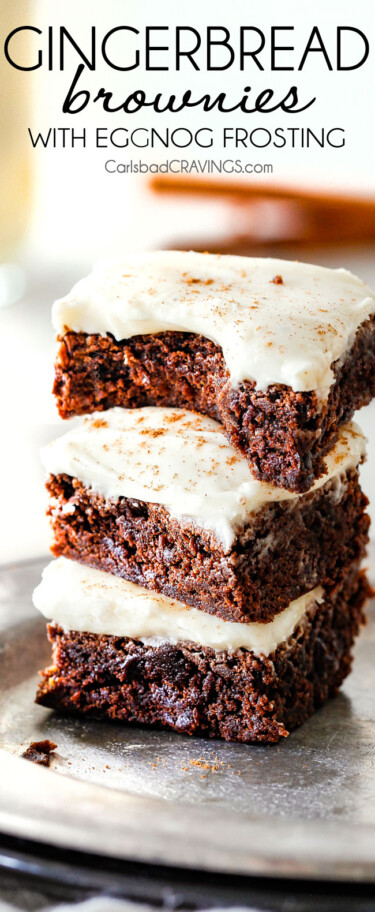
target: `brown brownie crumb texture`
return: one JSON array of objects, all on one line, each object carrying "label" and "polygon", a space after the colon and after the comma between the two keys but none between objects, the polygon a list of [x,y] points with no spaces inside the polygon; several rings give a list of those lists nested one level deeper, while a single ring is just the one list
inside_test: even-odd
[{"label": "brown brownie crumb texture", "polygon": [[289,387],[277,384],[269,386],[266,391],[256,390],[254,382],[244,380],[236,390],[231,387],[221,348],[206,338],[190,333],[169,331],[117,341],[110,335],[102,336],[68,331],[61,337],[55,370],[54,390],[60,415],[64,418],[118,406],[129,408],[147,406],[174,406],[199,411],[221,422],[231,443],[244,453],[256,477],[285,488],[301,492],[307,490],[324,469],[324,456],[335,442],[339,426],[350,419],[355,410],[369,403],[375,393],[375,320],[372,316],[358,329],[351,349],[343,360],[333,365],[335,380],[326,403],[321,405],[315,392],[295,392]]},{"label": "brown brownie crumb texture", "polygon": [[42,765],[48,767],[50,763],[51,753],[57,748],[57,744],[54,743],[47,739],[39,742],[32,742],[26,750],[21,754],[22,758],[29,760],[39,765]]},{"label": "brown brownie crumb texture", "polygon": [[54,625],[48,626],[53,652],[53,665],[44,671],[37,696],[37,702],[60,711],[94,718],[163,726],[181,732],[244,742],[276,742],[298,726],[335,693],[350,670],[352,645],[363,618],[363,605],[369,590],[366,578],[353,566],[338,586],[321,604],[312,607],[295,633],[268,658],[243,651],[221,653],[192,644],[150,646],[127,638],[66,631]]},{"label": "brown brownie crumb texture", "polygon": [[274,502],[259,510],[239,533],[230,551],[226,553],[213,536],[192,526],[182,525],[161,506],[121,497],[117,500],[107,499],[68,475],[51,476],[46,485],[53,501],[49,511],[54,535],[53,554],[63,556],[113,574],[231,621],[268,621],[296,598],[320,584],[326,589],[333,586],[348,565],[363,556],[368,538],[369,517],[364,511],[368,501],[361,491],[356,470],[350,470],[341,479],[339,497],[336,479],[329,481],[316,491],[291,501]]}]

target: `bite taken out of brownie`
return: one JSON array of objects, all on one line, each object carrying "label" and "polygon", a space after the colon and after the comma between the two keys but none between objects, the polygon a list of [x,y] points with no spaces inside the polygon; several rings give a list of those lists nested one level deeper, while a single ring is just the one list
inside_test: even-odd
[{"label": "bite taken out of brownie", "polygon": [[54,306],[54,322],[58,339],[54,391],[60,415],[64,418],[114,407],[170,406],[196,410],[221,422],[231,443],[244,454],[257,478],[293,491],[306,492],[324,470],[324,459],[337,438],[339,427],[353,416],[354,411],[369,403],[375,393],[375,299],[369,287],[348,272],[287,261],[165,251],[100,266]]}]

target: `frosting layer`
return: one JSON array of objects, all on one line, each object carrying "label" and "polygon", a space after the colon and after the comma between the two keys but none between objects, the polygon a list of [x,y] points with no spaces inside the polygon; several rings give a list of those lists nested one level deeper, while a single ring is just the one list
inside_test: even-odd
[{"label": "frosting layer", "polygon": [[[60,334],[69,329],[78,332],[111,334],[118,340],[137,335],[172,330],[195,332],[208,338],[221,346],[233,387],[245,379],[254,380],[260,390],[274,383],[286,384],[296,391],[316,390],[321,397],[326,397],[334,378],[331,365],[343,356],[350,344],[359,325],[375,312],[375,298],[370,288],[350,272],[277,259],[236,257],[175,251],[159,251],[131,257],[123,261],[99,263],[88,277],[78,282],[68,296],[56,302],[53,309],[53,324]],[[273,282],[274,276],[281,277],[282,282]]]},{"label": "frosting layer", "polygon": [[64,558],[58,558],[47,566],[43,572],[42,581],[35,591],[33,597],[35,607],[45,616],[66,629],[76,630],[90,633],[129,637],[156,644],[162,642],[178,643],[186,641],[221,651],[234,651],[241,648],[260,654],[268,655],[290,636],[303,618],[309,607],[323,599],[323,590],[319,587],[290,603],[288,607],[267,624],[227,622],[198,609],[189,607],[178,601],[148,590],[108,573],[87,567]]},{"label": "frosting layer", "polygon": [[[54,475],[68,474],[107,498],[125,497],[163,505],[172,516],[185,520],[213,533],[225,551],[230,550],[238,528],[242,527],[254,512],[270,502],[295,499],[302,496],[257,480],[252,476],[246,459],[229,444],[219,423],[197,413],[179,409],[146,407],[141,409],[116,408],[89,416],[81,424],[42,449],[42,461],[47,472]],[[326,458],[327,472],[313,484],[312,491],[358,464],[365,454],[365,439],[356,424],[352,423],[342,428],[335,447]]]}]

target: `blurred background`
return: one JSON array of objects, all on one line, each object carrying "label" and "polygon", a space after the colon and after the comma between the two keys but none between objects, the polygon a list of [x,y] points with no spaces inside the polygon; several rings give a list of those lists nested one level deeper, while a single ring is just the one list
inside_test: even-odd
[{"label": "blurred background", "polygon": [[[296,82],[304,99],[317,95],[317,103],[306,113],[293,116],[293,127],[309,127],[316,132],[336,127],[345,131],[345,147],[337,149],[315,145],[305,148],[222,149],[222,127],[266,127],[270,131],[291,125],[287,115],[268,114],[266,122],[245,114],[205,114],[196,109],[180,115],[106,114],[94,104],[72,119],[60,111],[78,62],[72,48],[67,48],[64,73],[59,71],[56,53],[53,70],[49,70],[46,55],[48,26],[53,26],[54,48],[58,48],[58,27],[65,26],[83,48],[89,48],[89,27],[95,23],[99,40],[114,26],[127,23],[141,30],[146,25],[192,25],[201,31],[208,25],[228,25],[235,35],[239,24],[256,25],[265,31],[280,21],[278,0],[268,0],[267,8],[254,12],[247,0],[238,0],[228,13],[227,0],[206,0],[196,7],[186,0],[160,0],[156,17],[149,0],[113,0],[95,5],[89,0],[2,0],[1,42],[13,28],[30,24],[42,33],[19,33],[13,47],[18,59],[33,65],[38,48],[44,52],[44,66],[29,72],[13,69],[0,57],[0,170],[1,192],[0,243],[0,383],[2,415],[0,458],[0,560],[9,562],[41,555],[48,550],[48,532],[44,516],[43,478],[38,455],[40,446],[62,430],[51,395],[54,338],[50,322],[50,306],[101,257],[124,255],[131,251],[166,246],[252,255],[278,256],[350,269],[375,287],[375,178],[373,162],[375,131],[369,88],[375,84],[372,56],[362,69],[338,73],[323,66],[320,54],[312,54],[303,73],[242,73],[235,67],[225,72],[194,72],[186,66],[179,72],[121,72],[105,67],[98,54],[97,71],[84,73],[82,86],[95,94],[102,85],[113,92],[118,103],[135,88],[168,93],[190,89],[198,95],[224,90],[240,98],[245,84],[281,91]],[[339,6],[316,0],[313,11],[293,0],[283,3],[282,25],[295,25],[296,59],[313,26],[318,23],[334,60],[337,24],[355,26],[368,34],[371,26],[368,0],[342,0]],[[119,126],[168,128],[211,126],[216,136],[214,149],[94,148],[95,127],[113,129]],[[273,167],[269,174],[169,177],[106,172],[105,161],[161,163],[172,158],[195,160],[232,158]],[[369,437],[369,461],[362,471],[364,488],[374,502],[375,416],[375,405],[363,410],[358,420]],[[86,147],[59,143],[33,149],[28,135],[69,126],[79,134],[86,128]],[[123,35],[115,53],[126,53]]]}]

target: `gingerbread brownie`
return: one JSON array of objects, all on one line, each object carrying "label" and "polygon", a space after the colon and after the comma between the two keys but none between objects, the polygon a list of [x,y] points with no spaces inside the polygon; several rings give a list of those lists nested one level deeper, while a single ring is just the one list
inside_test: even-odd
[{"label": "gingerbread brownie", "polygon": [[288,261],[171,251],[150,253],[121,262],[99,265],[90,276],[77,284],[70,294],[54,304],[53,318],[58,337],[54,391],[62,418],[114,407],[174,406],[197,410],[221,422],[231,443],[243,452],[257,478],[294,491],[305,492],[324,470],[324,458],[336,440],[339,426],[349,420],[355,410],[369,403],[375,392],[375,298],[369,287],[346,270],[335,270]]},{"label": "gingerbread brownie", "polygon": [[48,628],[53,651],[53,664],[43,672],[36,702],[57,710],[95,718],[160,725],[182,732],[245,742],[276,742],[305,720],[329,697],[334,694],[350,670],[352,645],[363,618],[363,605],[369,590],[366,580],[355,564],[347,567],[336,587],[328,595],[319,587],[292,604],[268,624],[250,623],[246,625],[222,621],[108,574],[61,558],[45,569],[43,581],[34,594],[35,606],[54,621]]},{"label": "gingerbread brownie", "polygon": [[120,576],[231,621],[268,620],[291,601],[318,584],[331,588],[347,563],[364,555],[369,519],[365,512],[367,501],[358,483],[358,466],[365,453],[365,438],[354,424],[345,426],[327,460],[327,471],[308,494],[298,495],[254,479],[245,458],[230,446],[219,423],[197,413],[171,409],[146,407],[138,410],[115,409],[86,418],[82,424],[43,449],[42,458],[49,475],[47,486],[51,501],[49,511],[53,532],[53,552]]}]

